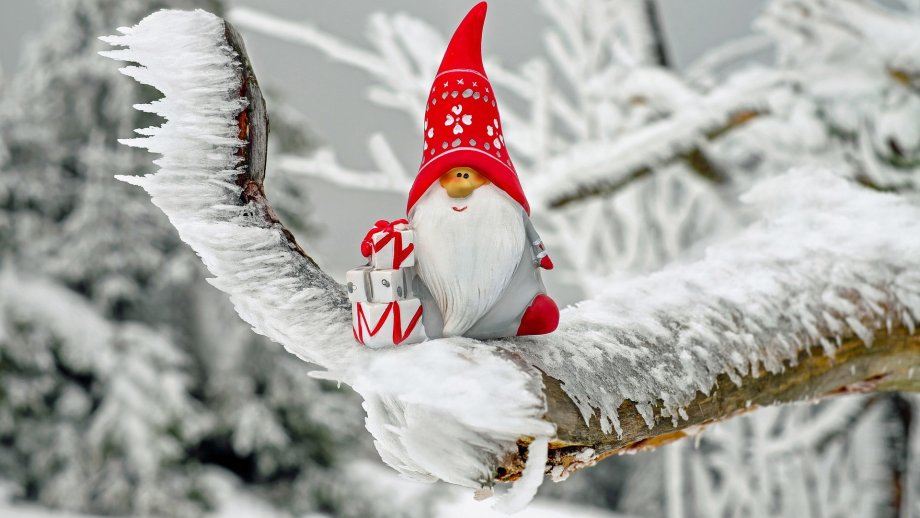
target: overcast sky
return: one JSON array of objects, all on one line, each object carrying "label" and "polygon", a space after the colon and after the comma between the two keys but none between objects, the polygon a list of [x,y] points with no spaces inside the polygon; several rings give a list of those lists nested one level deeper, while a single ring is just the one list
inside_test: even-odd
[{"label": "overcast sky", "polygon": [[[262,85],[279,93],[303,114],[312,131],[336,147],[340,157],[347,165],[359,168],[369,166],[365,143],[371,132],[384,132],[405,164],[414,164],[419,154],[417,128],[402,115],[376,106],[366,100],[367,77],[351,67],[331,62],[318,52],[261,35],[244,32],[249,53]],[[375,11],[404,11],[429,22],[447,37],[474,1],[440,0],[229,0],[227,4],[254,7],[289,20],[305,20],[325,31],[362,46],[366,43],[364,36],[367,16]],[[763,0],[658,0],[669,51],[678,67],[684,66],[713,45],[750,32],[751,23],[763,4]],[[361,259],[355,256],[356,245],[371,222],[381,218],[392,219],[402,217],[403,196],[374,197],[364,193],[346,193],[327,185],[316,185],[311,194],[316,219],[327,232],[315,243],[319,258],[338,272]],[[541,53],[541,36],[546,22],[536,8],[537,0],[492,0],[483,41],[485,52],[507,64],[517,63]],[[38,30],[41,23],[40,0],[0,0],[4,5],[0,19],[0,62],[7,78],[15,73],[24,39]]]}]

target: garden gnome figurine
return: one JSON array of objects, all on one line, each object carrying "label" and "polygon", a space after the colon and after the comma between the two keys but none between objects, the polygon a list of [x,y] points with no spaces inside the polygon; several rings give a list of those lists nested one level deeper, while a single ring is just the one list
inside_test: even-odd
[{"label": "garden gnome figurine", "polygon": [[422,303],[424,327],[427,337],[465,336],[480,339],[551,333],[558,325],[559,313],[557,305],[545,292],[540,269],[552,269],[552,264],[530,219],[530,209],[506,146],[494,92],[484,71],[481,53],[482,33],[487,7],[484,1],[475,6],[463,20],[450,41],[437,74],[427,102],[422,164],[409,194],[407,209],[410,225],[414,232],[417,275],[413,288]]}]

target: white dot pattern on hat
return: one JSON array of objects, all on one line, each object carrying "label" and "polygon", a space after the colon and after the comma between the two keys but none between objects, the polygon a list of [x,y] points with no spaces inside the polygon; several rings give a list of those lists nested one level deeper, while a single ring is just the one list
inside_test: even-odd
[{"label": "white dot pattern on hat", "polygon": [[[504,140],[496,110],[496,104],[487,83],[480,86],[481,79],[474,81],[461,77],[435,83],[430,94],[430,102],[426,107],[427,115],[438,118],[434,125],[429,118],[425,118],[423,150],[428,152],[423,154],[422,165],[441,154],[452,150],[462,145],[482,150],[497,158],[504,164],[513,169],[509,159],[503,157],[501,151],[504,146]],[[438,107],[438,99],[451,101]],[[484,120],[478,119],[484,112],[488,114]]]}]

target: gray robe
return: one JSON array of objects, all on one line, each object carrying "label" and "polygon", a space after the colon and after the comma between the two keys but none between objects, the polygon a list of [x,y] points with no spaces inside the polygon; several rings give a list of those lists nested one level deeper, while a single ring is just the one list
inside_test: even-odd
[{"label": "gray robe", "polygon": [[[496,302],[463,336],[479,339],[484,339],[516,336],[523,314],[537,295],[546,291],[540,273],[540,259],[546,254],[541,249],[542,242],[527,214],[522,211],[526,235],[526,240],[520,261],[514,272],[508,285]],[[420,299],[423,309],[423,322],[426,335],[431,339],[443,337],[443,317],[436,301],[418,275],[413,282],[413,290],[416,297]]]}]

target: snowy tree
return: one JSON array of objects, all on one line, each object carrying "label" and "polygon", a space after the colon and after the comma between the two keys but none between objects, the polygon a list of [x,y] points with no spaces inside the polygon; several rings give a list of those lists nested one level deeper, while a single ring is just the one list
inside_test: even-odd
[{"label": "snowy tree", "polygon": [[[9,420],[3,436],[10,462],[3,471],[16,476],[24,496],[55,506],[109,512],[150,512],[172,502],[192,502],[196,484],[181,470],[165,478],[163,468],[182,458],[186,441],[194,441],[200,419],[190,392],[187,359],[170,339],[140,323],[145,291],[159,283],[166,289],[180,289],[192,279],[193,269],[181,276],[173,264],[184,253],[167,226],[130,192],[111,185],[106,171],[142,163],[143,157],[113,147],[110,140],[124,127],[142,120],[101,101],[107,99],[131,100],[137,90],[121,83],[94,56],[96,31],[147,12],[141,3],[72,1],[58,6],[47,27],[49,36],[32,47],[24,70],[10,83],[14,94],[4,98],[2,124],[7,151],[2,167],[2,242],[9,276],[41,275],[46,278],[35,284],[5,285],[4,393],[17,394],[38,386],[28,401],[3,400],[4,413]],[[58,311],[32,314],[45,303]],[[131,235],[143,239],[135,246],[124,246]],[[82,325],[86,330],[68,328],[73,324]]]},{"label": "snowy tree", "polygon": [[[144,194],[112,179],[114,173],[141,174],[152,170],[149,156],[117,144],[132,128],[158,124],[157,116],[132,110],[131,104],[152,100],[157,93],[122,80],[113,64],[98,57],[99,36],[165,7],[222,9],[215,0],[67,0],[49,5],[45,30],[29,50],[24,68],[11,76],[0,114],[0,239],[3,259],[0,319],[0,472],[18,486],[18,496],[50,506],[108,514],[151,514],[195,516],[215,506],[223,471],[271,497],[276,506],[300,512],[334,511],[346,516],[363,501],[327,492],[327,484],[352,478],[350,459],[363,456],[360,411],[351,394],[308,376],[300,361],[249,332],[223,297],[202,281],[202,268],[161,213],[148,203]],[[304,224],[294,230],[308,231],[303,188],[284,183],[279,212]],[[286,114],[278,117],[272,147],[289,152],[306,152],[308,145],[300,128],[293,133]],[[425,507],[417,506],[404,510],[408,516]]]},{"label": "snowy tree", "polygon": [[60,285],[48,280],[25,279],[21,273],[5,270],[3,283],[0,387],[4,396],[0,408],[3,425],[0,434],[4,439],[3,457],[3,473],[17,477],[26,498],[37,499],[51,506],[113,512],[131,509],[142,513],[162,508],[180,494],[179,504],[188,501],[197,487],[189,473],[176,470],[166,477],[161,467],[181,460],[185,441],[193,439],[200,419],[196,403],[187,394],[190,382],[182,364],[185,358],[177,348],[151,330],[136,324],[118,324],[105,319],[87,300]]},{"label": "snowy tree", "polygon": [[[213,284],[228,294],[242,318],[304,360],[328,369],[319,375],[351,384],[364,398],[368,426],[382,459],[403,474],[421,480],[442,480],[471,487],[489,486],[496,481],[518,480],[497,506],[515,510],[532,497],[546,472],[559,480],[608,456],[650,449],[696,433],[713,422],[761,407],[852,393],[918,390],[913,374],[920,359],[915,328],[920,310],[916,224],[920,209],[909,196],[875,192],[852,181],[853,170],[805,160],[804,168],[715,182],[729,190],[753,185],[737,204],[739,232],[703,253],[672,264],[655,273],[609,283],[597,295],[564,312],[559,330],[550,336],[482,342],[458,337],[389,351],[367,351],[351,342],[349,306],[343,289],[319,268],[281,223],[265,197],[261,143],[267,130],[262,103],[238,40],[221,19],[204,13],[164,12],[105,40],[120,48],[105,55],[140,64],[122,69],[126,74],[165,93],[164,100],[140,108],[165,115],[167,122],[123,143],[163,154],[157,174],[121,179],[144,188],[214,275]],[[645,113],[634,127],[602,137],[591,146],[616,170],[596,168],[595,156],[580,164],[567,157],[571,197],[542,196],[547,210],[613,191],[645,179],[699,177],[714,183],[708,142],[763,118],[771,94],[785,88],[783,72],[772,70],[742,73],[701,94],[690,91],[666,113]],[[813,411],[765,413],[762,423],[809,420],[814,439],[757,431],[779,456],[829,444],[824,463],[834,463],[862,439],[874,440],[871,419],[853,428],[852,436],[837,444],[824,441],[821,428],[841,425],[859,402],[854,399]],[[371,53],[350,49],[312,29],[268,20],[279,34],[302,38],[371,71],[388,62]],[[706,495],[726,491],[719,511],[738,512],[762,505],[764,492],[736,499],[730,489],[698,480],[700,512],[706,512]],[[420,26],[396,17],[403,31],[381,31],[382,53],[415,46],[391,44],[409,35],[416,42],[432,35]],[[378,99],[402,106],[411,105],[412,80],[374,91]],[[787,494],[794,504],[835,505],[833,488],[822,480],[813,499]],[[367,176],[374,187],[400,187],[395,162],[382,160],[392,166]],[[327,154],[300,164],[321,171],[347,172]],[[862,484],[875,473],[853,473],[860,457],[846,457],[844,475]],[[741,481],[766,491],[765,479],[786,466]],[[873,510],[881,497],[872,491],[857,505]],[[387,144],[375,138],[377,156],[387,158]],[[414,77],[415,55],[399,80]],[[251,24],[265,26],[267,20],[247,11]],[[547,165],[544,179],[563,174]],[[679,490],[683,482],[672,478],[668,483]],[[675,510],[689,507],[669,500]],[[680,465],[677,453],[668,465]]]}]

